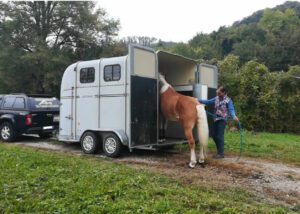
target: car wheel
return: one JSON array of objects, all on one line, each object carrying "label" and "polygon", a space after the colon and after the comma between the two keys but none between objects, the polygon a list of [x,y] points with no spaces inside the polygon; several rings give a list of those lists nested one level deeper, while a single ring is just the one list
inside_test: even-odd
[{"label": "car wheel", "polygon": [[6,142],[11,142],[15,140],[15,130],[14,132],[12,124],[8,122],[5,122],[1,124],[0,129],[0,133],[1,131],[0,135],[2,140]]},{"label": "car wheel", "polygon": [[47,139],[52,137],[52,134],[50,133],[41,133],[40,132],[39,137],[43,139]]},{"label": "car wheel", "polygon": [[99,144],[98,139],[96,134],[92,132],[87,132],[82,136],[81,141],[81,147],[84,153],[89,154],[94,154],[98,151],[99,147]]},{"label": "car wheel", "polygon": [[121,152],[123,148],[123,146],[120,141],[120,140],[116,135],[112,133],[107,133],[109,134],[105,134],[103,138],[103,150],[106,156],[111,157],[116,157],[120,156]]}]

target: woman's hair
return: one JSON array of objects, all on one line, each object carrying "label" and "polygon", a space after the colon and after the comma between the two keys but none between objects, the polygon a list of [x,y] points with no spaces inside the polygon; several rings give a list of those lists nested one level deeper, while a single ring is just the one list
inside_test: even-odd
[{"label": "woman's hair", "polygon": [[217,89],[226,94],[227,94],[227,91],[225,87],[223,86],[221,86]]}]

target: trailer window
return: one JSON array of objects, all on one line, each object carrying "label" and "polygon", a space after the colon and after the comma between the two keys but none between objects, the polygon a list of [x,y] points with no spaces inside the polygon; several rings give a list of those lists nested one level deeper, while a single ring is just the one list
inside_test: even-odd
[{"label": "trailer window", "polygon": [[88,68],[82,68],[80,71],[80,83],[91,83],[95,81],[95,69],[92,67]]},{"label": "trailer window", "polygon": [[18,109],[24,109],[25,107],[25,99],[20,97],[16,98],[16,99],[13,105],[13,108]]},{"label": "trailer window", "polygon": [[116,81],[120,80],[121,76],[121,66],[119,65],[109,65],[104,67],[104,80],[107,81]]}]

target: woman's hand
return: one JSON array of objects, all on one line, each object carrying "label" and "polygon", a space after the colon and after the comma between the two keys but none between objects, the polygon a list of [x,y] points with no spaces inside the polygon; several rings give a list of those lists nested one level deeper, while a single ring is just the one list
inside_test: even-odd
[{"label": "woman's hand", "polygon": [[236,115],[233,119],[234,121],[238,123],[239,121],[238,117]]}]

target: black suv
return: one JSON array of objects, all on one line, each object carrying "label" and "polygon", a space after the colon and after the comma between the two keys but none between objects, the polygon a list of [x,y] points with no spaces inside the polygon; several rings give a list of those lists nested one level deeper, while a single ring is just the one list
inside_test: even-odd
[{"label": "black suv", "polygon": [[47,138],[51,137],[53,132],[58,130],[59,122],[59,100],[55,97],[44,95],[36,95],[14,94],[8,95],[0,95],[0,136],[3,141],[12,142],[18,136],[24,134],[37,134],[43,138]]}]

